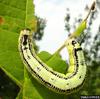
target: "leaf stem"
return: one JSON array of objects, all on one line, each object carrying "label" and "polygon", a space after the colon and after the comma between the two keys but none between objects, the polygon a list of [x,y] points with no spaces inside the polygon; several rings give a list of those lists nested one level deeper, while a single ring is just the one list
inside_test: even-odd
[{"label": "leaf stem", "polygon": [[65,46],[65,44],[64,44],[58,49],[57,50],[54,54],[60,53],[60,52]]},{"label": "leaf stem", "polygon": [[91,12],[91,10],[94,10],[95,8],[95,0],[92,4],[86,17],[84,20],[85,22],[87,20]]},{"label": "leaf stem", "polygon": [[60,53],[61,50],[66,46],[66,42],[70,39],[70,35],[65,41],[63,45],[59,48],[57,50],[54,54],[56,54]]}]

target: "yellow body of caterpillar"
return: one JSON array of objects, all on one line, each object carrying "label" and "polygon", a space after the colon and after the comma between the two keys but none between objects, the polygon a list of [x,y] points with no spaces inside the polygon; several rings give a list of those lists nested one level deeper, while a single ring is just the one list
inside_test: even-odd
[{"label": "yellow body of caterpillar", "polygon": [[35,53],[34,49],[32,49],[32,36],[30,35],[30,31],[26,29],[24,30],[22,30],[20,34],[19,41],[19,48],[22,59],[23,59],[26,66],[26,67],[32,75],[34,77],[40,82],[47,87],[52,90],[58,93],[64,94],[68,94],[74,91],[74,90],[79,88],[83,83],[85,79],[86,73],[86,66],[82,49],[78,43],[74,38],[70,39],[65,42],[65,44],[67,48],[69,53],[69,57],[70,59],[68,72],[65,74],[59,73],[55,71],[40,60],[40,59]]}]

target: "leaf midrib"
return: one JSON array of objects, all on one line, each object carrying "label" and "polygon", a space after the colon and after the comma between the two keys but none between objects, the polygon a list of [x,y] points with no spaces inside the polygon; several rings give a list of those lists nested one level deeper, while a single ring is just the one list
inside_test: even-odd
[{"label": "leaf midrib", "polygon": [[26,0],[26,9],[25,20],[25,28],[27,26],[26,24],[27,20],[26,22],[27,18],[27,6],[28,0]]}]

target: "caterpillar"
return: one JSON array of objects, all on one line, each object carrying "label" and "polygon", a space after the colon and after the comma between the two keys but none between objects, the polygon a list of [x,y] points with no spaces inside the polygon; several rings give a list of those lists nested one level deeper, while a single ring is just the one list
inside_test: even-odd
[{"label": "caterpillar", "polygon": [[[28,70],[32,75],[35,79],[48,88],[55,92],[62,94],[69,94],[73,92],[75,91],[73,90],[79,89],[83,84],[85,80],[87,69],[87,67],[85,61],[84,55],[81,47],[79,43],[77,42],[76,37],[80,35],[76,35],[76,33],[74,33],[74,35],[69,36],[69,37],[65,42],[63,46],[64,48],[65,46],[68,50],[69,56],[69,66],[68,70],[66,74],[58,73],[60,72],[55,71],[44,63],[36,54],[34,49],[33,48],[32,38],[32,34],[30,29],[24,29],[23,31],[22,29],[19,38],[19,51],[22,59],[25,65]],[[85,19],[82,24],[80,28],[83,28],[81,31],[77,31],[79,32],[78,34],[84,30],[86,26],[86,24],[84,24],[84,28],[83,25],[84,21],[86,23],[86,19]]]}]

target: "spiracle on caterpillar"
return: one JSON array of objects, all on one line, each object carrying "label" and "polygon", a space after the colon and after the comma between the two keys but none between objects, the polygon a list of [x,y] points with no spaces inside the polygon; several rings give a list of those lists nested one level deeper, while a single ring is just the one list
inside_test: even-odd
[{"label": "spiracle on caterpillar", "polygon": [[32,39],[31,30],[29,29],[25,29],[21,31],[19,38],[19,51],[23,61],[25,65],[28,70],[32,75],[35,79],[36,79],[42,84],[53,91],[54,91],[61,94],[69,94],[73,92],[75,90],[80,88],[83,84],[85,80],[86,74],[87,69],[84,56],[82,49],[80,45],[76,40],[76,39],[80,34],[86,27],[86,22],[89,15],[91,11],[94,7],[95,3],[94,1],[89,11],[89,13],[85,19],[82,22],[76,31],[72,34],[69,37],[65,42],[60,49],[57,50],[58,53],[62,48],[66,47],[68,49],[69,57],[69,66],[68,70],[66,74],[58,73],[60,72],[55,71],[44,63],[36,54],[35,51],[32,46],[33,46]]}]

